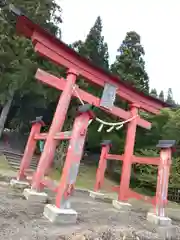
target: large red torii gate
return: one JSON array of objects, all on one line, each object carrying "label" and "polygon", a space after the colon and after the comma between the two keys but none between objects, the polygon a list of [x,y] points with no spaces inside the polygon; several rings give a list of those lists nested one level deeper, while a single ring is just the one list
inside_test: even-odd
[{"label": "large red torii gate", "polygon": [[[18,180],[23,180],[26,176],[25,172],[28,168],[35,149],[35,144],[38,139],[46,139],[44,150],[40,158],[38,166],[32,180],[32,189],[38,192],[45,186],[51,186],[56,193],[57,191],[56,207],[61,208],[65,206],[64,200],[72,189],[70,188],[75,182],[77,174],[77,170],[72,170],[74,166],[72,161],[80,162],[81,157],[89,120],[94,117],[88,106],[84,107],[76,118],[72,131],[67,134],[61,132],[65,119],[66,114],[72,97],[79,97],[86,102],[99,108],[110,114],[125,120],[133,119],[128,123],[125,150],[123,156],[123,164],[121,180],[121,186],[118,200],[124,201],[129,186],[131,166],[133,156],[136,131],[137,125],[147,129],[151,129],[151,123],[145,120],[138,115],[138,111],[141,109],[150,113],[158,114],[161,109],[169,105],[148,95],[143,94],[133,87],[125,83],[117,77],[97,67],[93,63],[77,54],[75,51],[43,29],[38,25],[34,23],[24,15],[18,14],[16,21],[16,26],[18,33],[30,39],[34,46],[35,51],[40,55],[67,69],[67,75],[66,80],[52,75],[40,69],[37,69],[36,78],[46,84],[62,91],[50,129],[48,134],[41,134],[40,131],[42,121],[38,119],[34,122],[21,164],[20,170],[18,176]],[[105,87],[107,83],[116,88],[116,94],[123,99],[129,102],[130,110],[126,111],[114,105],[108,108],[101,105],[101,99],[79,88],[76,84],[76,80],[79,75],[83,76],[88,81],[94,83],[101,87]],[[70,143],[61,180],[59,186],[55,188],[44,178],[46,172],[52,163],[57,141],[57,140],[70,139]],[[66,181],[71,171],[73,171],[73,184]],[[78,143],[78,154],[75,149],[75,143]]]},{"label": "large red torii gate", "polygon": [[[81,75],[89,81],[103,87],[106,82],[114,84],[118,86],[117,95],[130,103],[135,103],[139,105],[139,108],[151,113],[155,114],[159,113],[159,110],[163,108],[168,106],[167,103],[138,91],[137,89],[128,84],[124,82],[119,78],[94,65],[92,62],[76,53],[76,52],[67,45],[43,29],[38,25],[29,20],[26,16],[22,15],[17,18],[17,22],[16,26],[17,28],[17,32],[32,40],[33,45],[36,52],[41,55],[51,60],[59,65],[66,67],[68,69],[75,69],[79,75]],[[121,118],[125,119],[129,117],[124,111],[117,113],[113,107],[112,114],[117,115]],[[149,124],[139,120],[138,125],[146,128],[150,128],[150,124]]]}]

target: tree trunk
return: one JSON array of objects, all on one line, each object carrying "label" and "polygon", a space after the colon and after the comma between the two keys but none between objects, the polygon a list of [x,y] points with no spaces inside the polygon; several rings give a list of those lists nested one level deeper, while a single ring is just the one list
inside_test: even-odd
[{"label": "tree trunk", "polygon": [[9,97],[8,101],[4,104],[0,117],[0,137],[1,139],[2,135],[4,129],[4,125],[5,125],[8,114],[13,100],[13,95]]}]

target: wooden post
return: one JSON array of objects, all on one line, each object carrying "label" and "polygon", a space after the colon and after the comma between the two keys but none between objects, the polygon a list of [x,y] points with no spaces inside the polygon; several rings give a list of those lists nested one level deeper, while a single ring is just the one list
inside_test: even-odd
[{"label": "wooden post", "polygon": [[77,75],[77,73],[73,70],[69,70],[67,77],[67,80],[65,88],[60,97],[52,123],[45,143],[43,152],[40,159],[37,169],[37,170],[33,178],[32,184],[32,188],[36,190],[40,190],[41,186],[41,180],[52,163],[55,152],[55,151],[57,144],[57,140],[54,140],[54,137],[57,132],[61,132],[66,116],[67,112],[71,99],[71,97],[73,93],[73,87],[76,81]]},{"label": "wooden post", "polygon": [[79,114],[76,118],[73,126],[72,135],[67,153],[62,175],[58,188],[56,199],[56,207],[61,208],[66,208],[67,202],[68,204],[68,199],[71,195],[73,191],[76,180],[78,174],[80,163],[80,161],[82,157],[87,130],[88,128],[89,120],[93,118],[93,114],[90,110],[90,106],[91,105],[87,104],[85,105],[80,107],[79,110]]},{"label": "wooden post", "polygon": [[110,145],[111,147],[111,142],[110,140],[106,140],[101,143],[102,148],[99,162],[97,171],[96,176],[96,182],[94,187],[94,191],[96,192],[100,190],[100,189],[103,185],[104,181],[104,176],[107,164],[107,154],[109,153]]},{"label": "wooden post", "polygon": [[135,140],[137,124],[137,118],[139,117],[135,117],[138,115],[138,110],[139,106],[135,104],[132,104],[130,109],[131,115],[134,119],[128,123],[126,138],[125,148],[124,155],[124,159],[122,167],[121,179],[119,192],[118,196],[118,200],[121,201],[125,201],[125,196],[128,191],[129,187],[131,172],[131,160],[133,155],[134,149]]},{"label": "wooden post", "polygon": [[25,170],[29,168],[31,161],[32,158],[36,148],[36,144],[37,140],[34,139],[35,135],[36,134],[40,133],[40,130],[41,128],[44,124],[41,117],[37,118],[35,119],[37,120],[32,121],[32,126],[31,130],[25,150],[22,160],[21,159],[20,169],[18,173],[17,180],[21,180],[25,179]]}]

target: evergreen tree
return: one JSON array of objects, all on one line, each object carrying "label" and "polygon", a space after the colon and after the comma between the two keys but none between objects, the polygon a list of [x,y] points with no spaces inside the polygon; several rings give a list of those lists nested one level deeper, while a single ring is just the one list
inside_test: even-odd
[{"label": "evergreen tree", "polygon": [[151,88],[150,95],[156,98],[158,97],[157,91],[154,87],[152,90]]},{"label": "evergreen tree", "polygon": [[159,99],[163,101],[165,101],[164,92],[162,90],[159,95]]},{"label": "evergreen tree", "polygon": [[[70,46],[82,56],[85,57],[90,60],[93,64],[106,70],[110,69],[109,68],[109,59],[108,48],[107,44],[104,40],[104,38],[102,35],[102,27],[103,29],[102,22],[100,16],[98,16],[94,24],[90,30],[85,40],[86,41],[77,41]],[[96,124],[92,124],[88,136],[88,144],[90,148],[96,147],[99,146],[99,142],[101,141],[103,133],[97,135],[96,133],[97,131],[98,126]],[[81,78],[79,82],[78,83],[80,87],[85,89],[92,94],[101,98],[102,90],[99,86],[95,86]],[[99,116],[104,119],[107,119],[107,114],[105,114],[97,109],[93,109],[97,114]],[[95,134],[96,134],[96,138],[94,138]]]},{"label": "evergreen tree", "polygon": [[[17,94],[21,97],[29,92],[44,95],[42,84],[37,84],[34,80],[34,76],[37,66],[43,66],[44,61],[35,54],[30,40],[29,40],[17,35],[15,30],[15,26],[7,21],[10,17],[8,5],[3,7],[0,13],[1,24],[0,25],[0,86],[1,84],[0,93],[0,105],[2,106],[2,110],[0,118],[0,138],[11,106],[14,98]],[[55,4],[54,0],[47,1],[41,0],[29,0],[25,1],[21,0],[12,1],[16,6],[18,8],[36,22],[40,24],[47,29],[58,36],[60,36],[59,32],[59,28],[54,24],[61,20],[60,19],[61,9]],[[59,17],[54,11],[58,10]],[[15,23],[13,19],[12,18],[12,23]],[[35,82],[36,86],[33,86]]]},{"label": "evergreen tree", "polygon": [[171,105],[175,105],[175,100],[174,102],[172,90],[170,87],[168,90],[166,102]]},{"label": "evergreen tree", "polygon": [[141,44],[141,42],[140,35],[133,31],[129,31],[131,32],[127,32],[126,36],[118,50],[119,54],[116,56],[116,60],[115,61],[112,65],[111,67],[111,71],[115,74],[119,76],[125,81],[129,82],[130,84],[134,86],[141,91],[148,93],[149,91],[149,78],[147,73],[145,69],[145,62],[143,58],[145,54],[144,48]]},{"label": "evergreen tree", "polygon": [[103,68],[107,70],[109,66],[108,59],[109,61],[108,47],[106,42],[104,42],[104,38],[102,35],[102,21],[100,17],[101,16],[98,16],[94,24],[86,38],[85,42],[79,41],[76,42],[71,45],[79,54],[87,58],[92,61],[95,65]]},{"label": "evergreen tree", "polygon": [[[80,40],[81,41],[77,41],[70,46],[82,56],[85,57],[90,60],[93,64],[106,70],[110,69],[109,68],[109,61],[108,63],[109,57],[108,48],[107,44],[104,40],[104,38],[102,35],[102,27],[103,29],[102,22],[100,16],[98,16],[94,24],[90,30],[84,42]],[[88,93],[89,92],[96,96],[101,97],[101,89],[97,86],[93,86],[93,85],[82,78],[80,78],[78,83],[81,88],[83,88],[88,89]]]}]

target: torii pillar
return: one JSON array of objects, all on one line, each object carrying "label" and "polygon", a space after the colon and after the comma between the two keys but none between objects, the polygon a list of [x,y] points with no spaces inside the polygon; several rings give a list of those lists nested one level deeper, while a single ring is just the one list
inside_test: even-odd
[{"label": "torii pillar", "polygon": [[168,186],[169,180],[170,170],[172,163],[172,152],[176,149],[174,148],[176,141],[174,140],[160,140],[157,146],[160,150],[160,163],[158,167],[158,175],[156,191],[156,202],[154,212],[150,211],[147,215],[147,220],[152,223],[157,225],[164,226],[170,226],[171,224],[171,219],[165,215],[165,207],[166,206],[168,202],[167,198],[168,194]]},{"label": "torii pillar", "polygon": [[36,172],[33,178],[32,185],[32,189],[38,192],[41,188],[41,180],[44,176],[48,168],[51,166],[55,152],[56,146],[57,146],[57,142],[58,141],[54,140],[54,137],[57,132],[61,132],[66,116],[73,92],[73,88],[77,78],[77,72],[72,69],[68,71],[65,89],[64,90],[61,94],[53,119],[44,147]]}]

